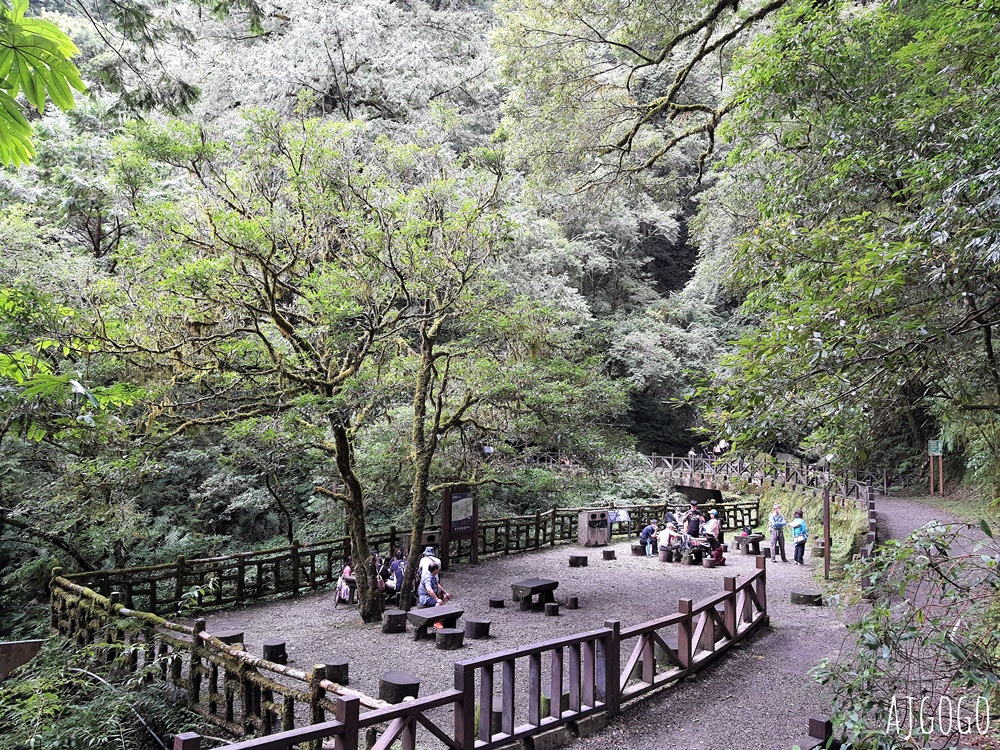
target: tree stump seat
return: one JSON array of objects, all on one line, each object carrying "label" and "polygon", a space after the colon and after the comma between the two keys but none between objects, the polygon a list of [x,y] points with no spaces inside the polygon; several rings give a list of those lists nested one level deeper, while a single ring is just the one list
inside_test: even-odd
[{"label": "tree stump seat", "polygon": [[347,658],[338,657],[331,660],[325,664],[326,672],[326,678],[332,682],[342,685],[349,685],[349,662]]},{"label": "tree stump seat", "polygon": [[464,639],[465,631],[461,628],[452,628],[446,627],[437,629],[435,631],[436,648],[442,650],[456,650],[460,648],[464,645]]},{"label": "tree stump seat", "polygon": [[212,632],[211,635],[222,642],[228,645],[237,645],[242,647],[244,643],[244,631],[234,630],[220,630],[222,631]]},{"label": "tree stump seat", "polygon": [[616,560],[616,550],[603,550],[602,552],[603,560]]},{"label": "tree stump seat", "polygon": [[673,556],[673,552],[670,548],[664,547],[660,547],[658,550],[658,560],[665,563],[672,561]]},{"label": "tree stump seat", "polygon": [[544,606],[544,612],[546,616],[559,616],[559,609],[560,605],[555,602],[547,602]]},{"label": "tree stump seat", "polygon": [[823,606],[822,594],[818,591],[792,591],[790,595],[791,604],[807,606]]},{"label": "tree stump seat", "polygon": [[631,546],[631,552],[632,556],[636,556],[640,557],[645,556],[646,552],[646,545],[642,543],[633,543]]},{"label": "tree stump seat", "polygon": [[571,554],[569,558],[569,567],[573,568],[586,567],[588,566],[588,555]]},{"label": "tree stump seat", "polygon": [[567,609],[578,609],[579,605],[577,596],[567,596],[565,600],[565,605]]},{"label": "tree stump seat", "polygon": [[406,631],[407,612],[399,609],[386,609],[383,614],[382,633],[400,633]]},{"label": "tree stump seat", "polygon": [[288,660],[285,641],[277,639],[268,639],[263,642],[262,653],[264,660],[283,665],[287,664]]},{"label": "tree stump seat", "polygon": [[393,670],[383,673],[379,681],[379,699],[394,704],[401,703],[406,697],[417,698],[419,694],[420,678],[410,673],[398,670]]},{"label": "tree stump seat", "polygon": [[496,609],[505,607],[505,599],[502,597],[491,597],[489,600],[489,608]]},{"label": "tree stump seat", "polygon": [[465,634],[470,640],[474,640],[488,638],[490,634],[491,620],[472,618],[466,618],[464,622],[464,630]]},{"label": "tree stump seat", "polygon": [[714,568],[718,565],[715,559],[709,556],[705,556],[703,559],[703,567],[710,569]]}]

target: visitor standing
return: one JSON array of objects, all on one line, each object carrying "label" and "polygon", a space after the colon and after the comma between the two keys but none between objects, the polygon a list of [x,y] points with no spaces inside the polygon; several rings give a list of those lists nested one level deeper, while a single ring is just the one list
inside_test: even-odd
[{"label": "visitor standing", "polygon": [[781,513],[781,509],[780,505],[775,505],[768,519],[768,528],[770,535],[770,548],[772,561],[776,561],[779,553],[782,561],[787,562],[785,550],[784,533],[784,529],[787,523]]},{"label": "visitor standing", "polygon": [[793,560],[797,564],[804,565],[804,552],[807,540],[807,527],[803,517],[803,510],[796,510],[794,514],[794,518],[790,525],[791,532],[793,536],[794,550]]}]

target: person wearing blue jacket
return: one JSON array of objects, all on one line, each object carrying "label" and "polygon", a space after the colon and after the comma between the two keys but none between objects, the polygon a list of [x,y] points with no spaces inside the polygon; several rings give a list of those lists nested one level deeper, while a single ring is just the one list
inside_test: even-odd
[{"label": "person wearing blue jacket", "polygon": [[803,510],[796,510],[794,514],[794,518],[789,527],[791,531],[794,544],[794,562],[800,565],[804,565],[804,552],[807,540],[807,527],[803,517]]}]

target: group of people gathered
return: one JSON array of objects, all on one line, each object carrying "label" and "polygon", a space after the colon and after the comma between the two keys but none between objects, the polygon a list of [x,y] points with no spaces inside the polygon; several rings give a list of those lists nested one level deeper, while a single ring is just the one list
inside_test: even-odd
[{"label": "group of people gathered", "polygon": [[[371,568],[378,591],[385,601],[397,599],[402,589],[407,562],[401,547],[396,547],[391,558],[387,560],[373,550],[367,563]],[[415,593],[418,605],[422,607],[446,604],[452,597],[440,584],[439,578],[441,563],[440,559],[436,556],[434,547],[427,546],[419,562],[419,570],[415,580],[419,582]],[[338,601],[349,602],[351,590],[350,580],[355,576],[353,558],[349,555],[346,559],[336,586]]]},{"label": "group of people gathered", "polygon": [[[709,510],[707,519],[699,510],[697,501],[691,501],[689,510],[684,511],[679,508],[674,512],[667,512],[664,527],[660,530],[658,520],[651,521],[640,533],[640,542],[646,545],[646,556],[653,556],[655,543],[659,551],[667,550],[670,560],[676,555],[689,554],[694,544],[707,544],[711,555],[718,565],[725,564],[722,550],[723,534],[718,510]],[[804,554],[808,533],[802,510],[796,510],[790,524],[782,514],[780,505],[775,505],[768,519],[768,531],[770,538],[771,559],[788,562],[785,551],[785,527],[790,529],[794,546],[794,563],[804,566]],[[748,528],[743,533],[750,533]]]},{"label": "group of people gathered", "polygon": [[697,501],[692,500],[688,509],[677,508],[674,512],[667,511],[661,531],[658,520],[653,520],[640,532],[640,542],[646,545],[646,556],[653,556],[655,543],[658,551],[666,551],[670,560],[680,555],[690,554],[695,545],[707,545],[709,553],[719,566],[725,563],[722,549],[723,533],[717,510],[709,510],[707,519],[699,510]]}]

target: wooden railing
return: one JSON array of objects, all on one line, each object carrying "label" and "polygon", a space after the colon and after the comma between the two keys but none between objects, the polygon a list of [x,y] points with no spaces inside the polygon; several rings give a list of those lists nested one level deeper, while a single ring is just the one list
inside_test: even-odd
[{"label": "wooden railing", "polygon": [[[230,750],[284,750],[297,746],[319,747],[323,740],[334,739],[337,750],[359,750],[369,729],[377,730],[371,750],[388,750],[398,741],[402,750],[416,750],[418,730],[427,731],[420,747],[440,746],[449,750],[488,750],[602,713],[617,715],[623,703],[696,673],[767,622],[765,559],[757,558],[757,572],[741,581],[731,576],[724,579],[724,592],[697,603],[682,598],[678,613],[625,629],[618,621],[607,621],[602,628],[458,662],[454,666],[454,689],[393,706],[362,712],[365,703],[357,696],[337,697],[333,720],[231,745]],[[176,737],[175,750],[200,750],[200,738],[193,733]]]},{"label": "wooden railing", "polygon": [[102,652],[112,671],[123,675],[143,672],[148,676],[159,674],[167,683],[184,694],[188,707],[235,735],[266,734],[291,729],[302,722],[321,723],[336,712],[335,697],[356,697],[365,708],[378,709],[388,705],[328,680],[321,665],[308,672],[267,661],[219,640],[205,631],[205,619],[197,619],[193,627],[178,624],[152,614],[123,606],[116,591],[110,598],[65,579],[56,568],[52,580],[51,627],[80,646],[93,646]]},{"label": "wooden railing", "polygon": [[[350,537],[306,544],[295,542],[286,547],[207,558],[189,559],[180,556],[172,563],[133,568],[90,571],[65,575],[66,580],[89,588],[106,598],[118,591],[126,608],[156,615],[174,615],[187,596],[196,595],[200,608],[211,608],[238,605],[281,595],[297,595],[331,587],[337,580],[344,560],[350,553]],[[577,541],[578,516],[584,509],[555,509],[530,515],[480,521],[477,540],[453,540],[448,547],[449,564],[470,562],[493,555],[502,555],[535,550],[561,542]],[[736,529],[757,525],[757,503],[702,504],[719,509],[724,529]],[[631,536],[650,518],[662,518],[669,506],[660,504],[627,506],[620,509],[629,511],[631,522],[617,529]],[[369,535],[370,544],[380,550],[391,550],[409,539],[393,527],[386,533]],[[472,543],[477,544],[476,555],[472,554]],[[428,533],[439,532],[437,528],[429,528]]]}]

